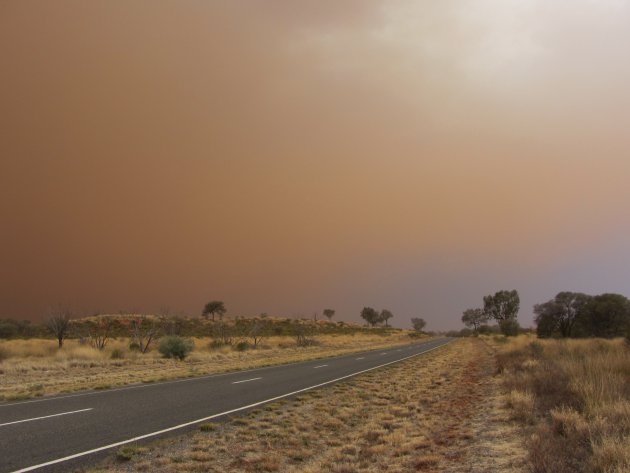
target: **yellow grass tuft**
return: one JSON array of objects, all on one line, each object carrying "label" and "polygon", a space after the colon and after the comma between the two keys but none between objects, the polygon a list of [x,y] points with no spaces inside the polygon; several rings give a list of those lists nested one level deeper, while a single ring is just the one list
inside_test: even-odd
[{"label": "yellow grass tuft", "polygon": [[[519,337],[498,350],[498,362],[505,386],[511,391],[508,403],[513,410],[513,417],[525,423],[531,423],[535,416],[536,424],[531,428],[530,457],[535,471],[552,471],[560,473],[574,471],[575,465],[581,465],[580,470],[603,473],[629,471],[630,467],[630,350],[624,340],[533,340],[527,337]],[[536,402],[524,397],[522,393],[532,393]],[[530,403],[532,408],[532,416],[526,416]]]}]

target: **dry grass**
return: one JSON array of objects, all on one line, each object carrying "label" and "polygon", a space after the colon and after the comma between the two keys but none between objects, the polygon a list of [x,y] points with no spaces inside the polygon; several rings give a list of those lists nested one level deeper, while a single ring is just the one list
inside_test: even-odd
[{"label": "dry grass", "polygon": [[280,364],[406,344],[411,341],[405,332],[387,336],[367,334],[317,336],[318,345],[298,348],[293,337],[271,337],[264,340],[264,345],[256,349],[239,352],[229,347],[210,349],[210,338],[195,339],[195,349],[184,362],[162,358],[155,349],[144,355],[128,349],[129,339],[112,339],[102,351],[81,344],[76,340],[67,340],[60,351],[55,341],[39,339],[0,341],[0,400],[12,400],[87,389],[102,389],[137,382],[151,382]]},{"label": "dry grass", "polygon": [[277,472],[304,473],[325,472],[340,473],[433,471],[450,472],[523,472],[524,450],[518,446],[522,441],[507,419],[507,412],[501,403],[500,388],[494,375],[495,365],[493,352],[478,339],[466,339],[394,366],[361,375],[345,382],[262,407],[247,414],[224,422],[201,425],[198,432],[150,443],[144,452],[123,463],[112,458],[91,471],[129,472],[134,471],[169,472],[232,472],[236,473]]},{"label": "dry grass", "polygon": [[[529,451],[533,472],[559,472],[618,473],[630,471],[630,348],[624,340],[537,340],[527,337],[520,337],[499,349],[498,361],[506,387],[510,393],[508,403],[514,410],[514,417],[526,423],[534,424],[530,429]],[[527,401],[518,400],[524,393],[529,396]]]}]

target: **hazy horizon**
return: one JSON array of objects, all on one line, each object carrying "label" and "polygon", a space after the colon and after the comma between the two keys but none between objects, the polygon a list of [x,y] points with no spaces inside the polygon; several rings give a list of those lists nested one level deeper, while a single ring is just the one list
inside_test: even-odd
[{"label": "hazy horizon", "polygon": [[408,327],[410,317],[424,317],[429,331],[459,328],[463,309],[482,306],[482,296],[504,289],[517,289],[521,297],[520,324],[532,326],[532,306],[565,290],[630,294],[629,208],[630,204],[630,100],[629,1],[619,0],[545,2],[541,0],[417,1],[248,1],[110,2],[6,0],[0,2],[0,209],[0,317],[41,319],[48,307],[62,302],[79,312],[158,311],[162,306],[196,315],[210,299],[224,300],[230,315],[310,316],[329,307],[338,311],[335,320],[357,321],[364,305],[393,311],[392,325]]}]

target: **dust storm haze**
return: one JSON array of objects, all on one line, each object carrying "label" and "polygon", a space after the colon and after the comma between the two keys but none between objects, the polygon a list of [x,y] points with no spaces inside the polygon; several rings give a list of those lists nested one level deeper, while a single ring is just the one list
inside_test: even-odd
[{"label": "dust storm haze", "polygon": [[462,309],[481,305],[482,295],[516,287],[521,295],[520,324],[531,325],[531,305],[552,298],[559,290],[629,293],[630,125],[630,4],[626,1],[481,0],[477,1],[166,1],[109,2],[4,0],[0,2],[0,219],[0,317],[40,319],[48,306],[61,302],[83,312],[156,311],[165,306],[197,315],[209,299],[225,300],[230,315],[310,316],[328,306],[336,309],[339,320],[358,321],[362,306],[391,309],[395,326],[408,326],[409,317],[424,317],[432,331],[459,327]]}]

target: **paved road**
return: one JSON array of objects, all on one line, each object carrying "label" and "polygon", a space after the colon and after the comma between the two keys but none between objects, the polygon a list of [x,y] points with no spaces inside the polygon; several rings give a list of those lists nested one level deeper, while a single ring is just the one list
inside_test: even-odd
[{"label": "paved road", "polygon": [[160,383],[138,385],[104,391],[92,391],[13,403],[0,404],[0,472],[23,471],[64,471],[85,461],[89,455],[93,456],[123,444],[166,435],[171,432],[194,427],[199,423],[252,408],[258,405],[339,381],[358,374],[422,354],[448,343],[450,339],[438,339],[407,346],[311,361]]}]

